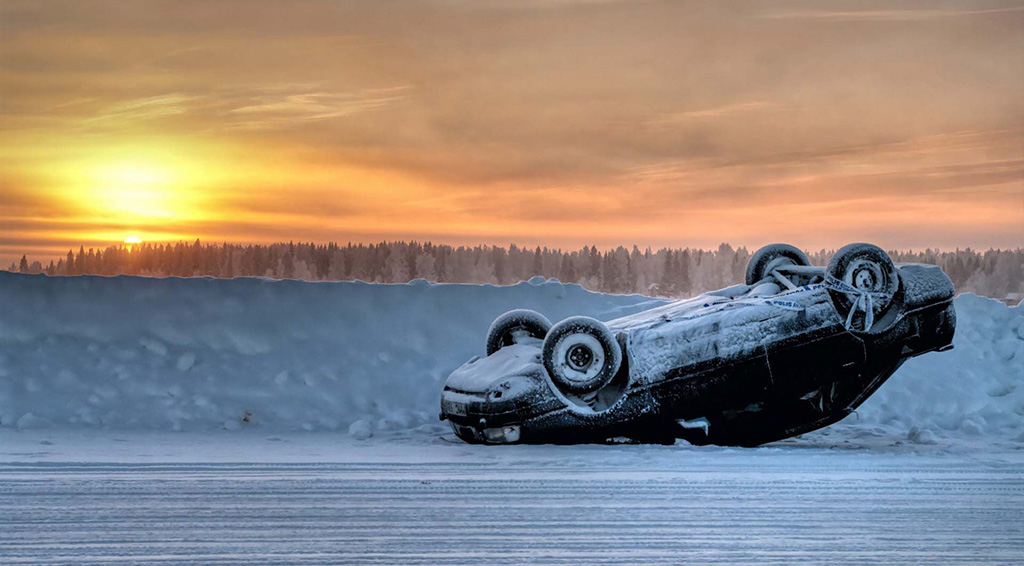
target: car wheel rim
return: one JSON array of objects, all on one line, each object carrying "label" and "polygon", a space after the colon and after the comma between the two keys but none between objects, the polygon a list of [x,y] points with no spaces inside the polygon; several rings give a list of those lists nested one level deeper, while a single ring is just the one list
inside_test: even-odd
[{"label": "car wheel rim", "polygon": [[557,345],[553,358],[558,361],[555,371],[566,381],[577,384],[586,384],[599,376],[605,362],[604,348],[601,343],[596,337],[583,333],[578,333],[565,336]]},{"label": "car wheel rim", "polygon": [[[770,261],[765,268],[764,273],[765,276],[770,276],[775,270],[789,266],[801,265],[798,261],[788,256],[780,256]],[[795,285],[800,286],[806,284],[806,280],[804,276],[791,274],[787,276]]]},{"label": "car wheel rim", "polygon": [[525,326],[515,326],[517,327],[510,328],[506,335],[503,345],[507,346],[511,345],[518,344],[526,338],[528,338],[532,336],[530,329]]},{"label": "car wheel rim", "polygon": [[846,273],[845,282],[856,289],[869,292],[877,292],[884,288],[885,279],[881,266],[873,262],[865,260],[855,260],[851,264]]},{"label": "car wheel rim", "polygon": [[780,256],[770,261],[765,268],[764,273],[769,276],[773,271],[779,269],[777,268],[793,265],[797,265],[797,262],[788,256]]},{"label": "car wheel rim", "polygon": [[580,344],[576,344],[569,348],[566,357],[566,364],[575,371],[585,372],[593,361],[594,357],[593,353],[587,346]]}]

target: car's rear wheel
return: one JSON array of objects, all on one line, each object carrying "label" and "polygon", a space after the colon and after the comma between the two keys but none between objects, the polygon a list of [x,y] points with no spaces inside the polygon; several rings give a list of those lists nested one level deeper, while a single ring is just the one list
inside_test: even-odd
[{"label": "car's rear wheel", "polygon": [[[811,262],[804,252],[791,245],[778,243],[765,246],[756,251],[751,257],[747,265],[745,280],[747,285],[753,285],[770,276],[772,272],[780,267],[789,265],[804,266],[810,266]],[[790,277],[796,284],[805,284],[801,277]]]},{"label": "car's rear wheel", "polygon": [[899,287],[899,278],[896,266],[885,251],[874,245],[863,243],[855,243],[843,247],[832,257],[826,269],[826,283],[829,287],[833,302],[839,312],[850,319],[858,308],[863,312],[866,320],[863,327],[866,331],[871,326],[870,321],[883,313],[890,305]]},{"label": "car's rear wheel", "polygon": [[486,351],[488,356],[502,348],[515,344],[525,338],[532,338],[543,340],[552,326],[551,322],[541,314],[535,311],[526,309],[517,309],[502,314],[493,321],[488,331],[486,341]]},{"label": "car's rear wheel", "polygon": [[617,373],[621,363],[621,351],[612,333],[604,323],[588,317],[577,316],[565,319],[551,328],[543,342],[542,361],[551,379],[563,393],[582,394],[592,393],[607,385]]}]

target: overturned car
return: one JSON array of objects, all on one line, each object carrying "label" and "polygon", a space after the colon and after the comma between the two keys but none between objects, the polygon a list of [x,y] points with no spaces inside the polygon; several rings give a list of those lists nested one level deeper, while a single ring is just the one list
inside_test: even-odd
[{"label": "overturned car", "polygon": [[455,434],[466,442],[495,444],[600,442],[622,437],[644,442],[672,442],[678,437],[695,444],[754,446],[828,426],[852,412],[910,357],[951,348],[955,325],[952,282],[937,266],[895,264],[883,250],[870,244],[851,244],[837,251],[826,267],[812,266],[802,250],[778,243],[758,250],[748,262],[745,283],[607,322],[573,316],[554,325],[535,311],[515,310],[498,317],[488,330],[485,358],[473,358],[448,376],[441,396],[441,418],[449,421]]}]

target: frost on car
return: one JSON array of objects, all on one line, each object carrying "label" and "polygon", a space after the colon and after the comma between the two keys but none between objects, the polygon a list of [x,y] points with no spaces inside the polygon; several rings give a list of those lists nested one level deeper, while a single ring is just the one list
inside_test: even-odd
[{"label": "frost on car", "polygon": [[449,376],[441,396],[441,414],[461,440],[483,443],[557,443],[598,442],[618,437],[659,443],[681,438],[696,444],[755,446],[827,426],[849,415],[910,357],[950,349],[955,327],[952,282],[937,266],[895,264],[883,250],[869,244],[851,244],[839,250],[826,267],[812,266],[804,253],[792,246],[777,244],[764,247],[750,258],[745,283],[607,322],[574,316],[553,325],[538,312],[515,310],[496,318],[486,337],[486,357],[471,359]]}]

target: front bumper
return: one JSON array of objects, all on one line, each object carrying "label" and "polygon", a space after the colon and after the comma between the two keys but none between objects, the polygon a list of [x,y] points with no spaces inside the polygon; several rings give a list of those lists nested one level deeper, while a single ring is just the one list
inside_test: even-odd
[{"label": "front bumper", "polygon": [[469,426],[460,425],[450,420],[451,428],[456,435],[464,441],[476,443],[495,444],[512,444],[520,441],[522,429],[521,425],[507,425],[499,427],[480,428],[476,428]]},{"label": "front bumper", "polygon": [[519,441],[523,438],[524,426],[530,420],[563,408],[565,405],[552,396],[546,396],[537,391],[523,397],[498,401],[489,400],[485,395],[458,391],[447,387],[442,391],[440,420],[448,420],[457,436],[468,441],[488,443],[510,443]]},{"label": "front bumper", "polygon": [[502,426],[508,424],[514,424],[522,418],[513,401],[499,402],[488,401],[484,395],[461,392],[446,388],[442,394],[440,419],[454,422],[464,426],[473,426],[479,428],[490,426]]}]

